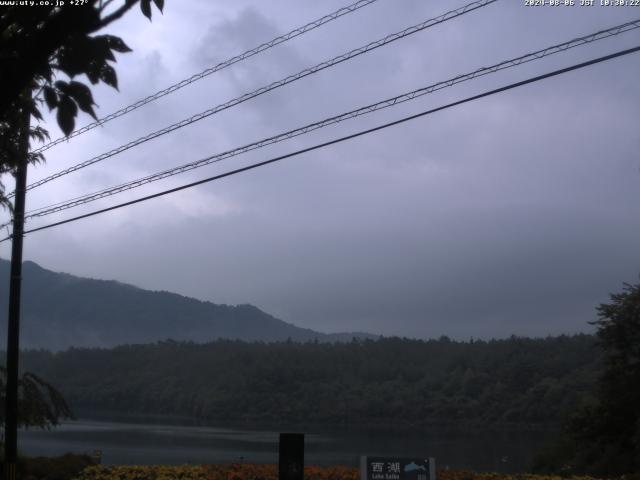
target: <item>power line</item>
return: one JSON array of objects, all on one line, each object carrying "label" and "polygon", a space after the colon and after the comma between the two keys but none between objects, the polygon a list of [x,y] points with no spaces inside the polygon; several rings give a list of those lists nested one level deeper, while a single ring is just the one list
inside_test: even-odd
[{"label": "power line", "polygon": [[[28,190],[38,187],[55,179],[91,165],[116,155],[136,146],[186,126],[266,93],[303,78],[403,38],[488,5],[498,0],[477,0],[457,9],[445,13],[437,17],[425,21],[348,52],[284,78],[246,94],[207,110],[157,131],[151,133],[112,150],[63,170],[26,186]],[[7,196],[12,197],[13,192]]]},{"label": "power line", "polygon": [[260,45],[228,59],[199,73],[195,74],[151,95],[139,100],[134,103],[95,121],[73,132],[67,137],[61,137],[35,150],[34,153],[40,153],[49,149],[58,144],[89,131],[110,121],[133,111],[147,104],[172,93],[182,88],[208,76],[294,38],[371,4],[379,0],[359,0],[354,3],[339,9],[320,18]]},{"label": "power line", "polygon": [[608,38],[640,27],[640,19],[629,22],[530,53],[464,74],[406,93],[301,127],[224,152],[115,186],[29,211],[26,218],[34,218],[49,215],[129,190],[134,188],[214,163],[257,149],[305,134],[330,125],[397,105],[454,85],[469,80],[546,57],[572,48]]},{"label": "power line", "polygon": [[[439,16],[410,27],[358,48],[306,69],[224,103],[152,133],[137,139],[110,151],[63,170],[27,186],[28,190],[42,185],[62,176],[111,157],[136,146],[215,114],[273,90],[330,67],[343,62],[387,44],[482,7],[489,5],[498,0],[477,0],[457,9],[445,13]],[[11,192],[8,197],[12,196]]]},{"label": "power line", "polygon": [[[190,188],[227,177],[296,156],[362,136],[394,126],[456,106],[496,94],[522,86],[576,70],[619,57],[640,51],[640,45],[636,47],[624,50],[537,76],[533,77],[454,102],[391,122],[322,143],[234,170],[150,195],[78,216],[25,231],[24,234],[40,231],[111,211]],[[12,237],[8,236],[0,241],[4,242]]]}]

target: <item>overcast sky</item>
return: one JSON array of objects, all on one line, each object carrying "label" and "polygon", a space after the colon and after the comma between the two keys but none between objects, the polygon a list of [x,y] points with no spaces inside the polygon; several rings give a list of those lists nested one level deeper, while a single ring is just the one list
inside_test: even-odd
[{"label": "overcast sky", "polygon": [[[53,270],[96,278],[111,279],[226,304],[250,303],[288,322],[326,332],[358,330],[415,337],[449,336],[460,339],[552,334],[591,331],[597,305],[627,282],[637,283],[640,270],[640,53],[622,58],[457,107],[363,137],[145,203],[26,236],[25,257]],[[640,17],[639,7],[526,7],[523,0],[503,0],[334,67],[29,192],[27,210],[103,188],[206,156],[488,65]],[[347,0],[214,0],[167,1],[163,17],[155,10],[151,24],[136,10],[108,31],[127,41],[134,52],[118,56],[119,93],[107,87],[95,88],[99,117],[347,4]],[[47,164],[30,169],[30,182],[327,59],[467,3],[455,0],[380,0],[374,4],[212,76],[47,152]],[[192,181],[412,114],[547,71],[640,44],[639,30],[450,88],[391,109],[354,120],[28,224],[33,227]],[[54,121],[45,124],[55,139],[61,134]],[[0,255],[9,258],[9,244],[3,243]],[[85,114],[78,125],[91,121]]]}]

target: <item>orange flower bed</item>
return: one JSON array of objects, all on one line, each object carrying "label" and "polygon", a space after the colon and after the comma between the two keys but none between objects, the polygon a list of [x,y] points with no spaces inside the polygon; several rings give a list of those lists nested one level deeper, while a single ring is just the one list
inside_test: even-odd
[{"label": "orange flower bed", "polygon": [[[202,467],[207,476],[207,480],[278,480],[278,466],[270,464],[232,464],[230,465],[207,465]],[[359,480],[359,469],[343,466],[331,466],[327,467],[305,466],[304,471],[304,480]]]},{"label": "orange flower bed", "polygon": [[[198,466],[194,465],[176,466],[108,466],[100,465],[89,467],[82,472],[75,480],[278,480],[278,466],[271,464],[217,464]],[[596,480],[591,477],[577,477],[563,478],[556,476],[525,474],[478,473],[463,470],[438,470],[436,480]],[[342,466],[329,466],[325,467],[311,466],[306,466],[304,470],[304,480],[359,480],[360,474],[358,468]]]},{"label": "orange flower bed", "polygon": [[523,474],[486,473],[480,473],[463,470],[438,470],[436,476],[436,480],[597,480],[592,477],[585,477],[576,476],[563,478],[563,477],[547,475]]}]

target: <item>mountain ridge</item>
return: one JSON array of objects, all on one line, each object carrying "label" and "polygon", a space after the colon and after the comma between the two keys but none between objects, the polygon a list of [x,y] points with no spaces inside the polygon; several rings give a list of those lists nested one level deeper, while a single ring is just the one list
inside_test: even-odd
[{"label": "mountain ridge", "polygon": [[[362,332],[326,334],[285,322],[250,304],[229,305],[210,302],[166,291],[154,291],[118,281],[79,277],[71,274],[51,271],[32,261],[24,261],[23,274],[21,318],[21,345],[26,348],[42,348],[61,350],[70,347],[112,347],[117,345],[147,343],[170,339],[180,341],[206,342],[221,338],[268,342],[289,340],[301,342],[317,340],[322,342],[343,341],[353,338],[379,338],[374,335]],[[0,290],[8,292],[10,262],[0,258]],[[0,295],[0,310],[7,312],[7,295]],[[6,337],[6,326],[0,333],[3,342]]]}]

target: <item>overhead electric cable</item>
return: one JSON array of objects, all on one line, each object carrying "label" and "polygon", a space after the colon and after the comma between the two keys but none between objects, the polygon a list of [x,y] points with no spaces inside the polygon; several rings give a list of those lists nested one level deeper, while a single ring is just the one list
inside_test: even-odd
[{"label": "overhead electric cable", "polygon": [[[640,51],[640,45],[632,48],[621,51],[530,78],[522,81],[517,82],[473,96],[441,106],[358,132],[286,154],[230,171],[150,195],[67,219],[24,231],[24,234],[32,233],[69,223],[132,205],[224,178],[309,152],[359,137],[397,125],[450,108],[522,86],[593,65],[619,57]],[[0,241],[4,242],[12,237],[8,236]]]},{"label": "overhead electric cable", "polygon": [[[452,10],[432,19],[427,20],[418,24],[358,48],[306,69],[236,98],[164,128],[139,138],[119,147],[68,168],[28,185],[27,190],[38,187],[55,179],[91,165],[116,155],[136,146],[186,126],[266,93],[303,78],[403,38],[483,7],[493,3],[498,0],[477,0],[457,9]],[[14,196],[12,192],[8,197]]]},{"label": "overhead electric cable", "polygon": [[147,104],[181,89],[186,86],[226,68],[294,38],[371,4],[379,0],[359,0],[354,3],[350,4],[309,23],[242,53],[204,70],[153,94],[139,100],[79,129],[74,131],[67,137],[60,137],[35,150],[34,153],[40,153],[60,143],[89,131],[110,121],[133,111]]},{"label": "overhead electric cable", "polygon": [[464,74],[406,93],[304,126],[227,151],[202,159],[95,192],[38,208],[28,212],[25,218],[32,218],[45,216],[78,206],[150,183],[214,163],[260,148],[302,135],[330,125],[400,104],[465,81],[544,58],[547,56],[562,52],[574,47],[587,44],[626,32],[640,27],[640,19],[626,23],[555,45]]}]

